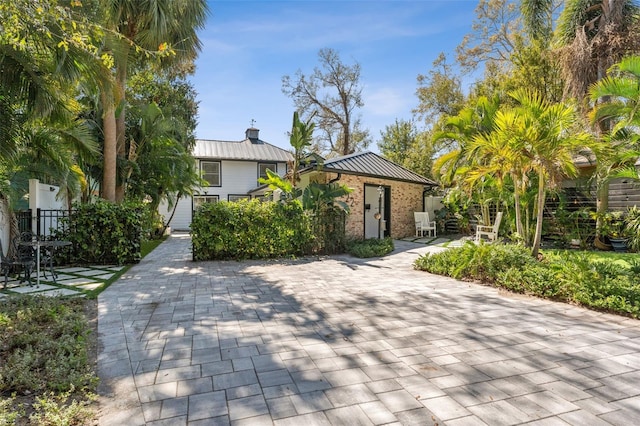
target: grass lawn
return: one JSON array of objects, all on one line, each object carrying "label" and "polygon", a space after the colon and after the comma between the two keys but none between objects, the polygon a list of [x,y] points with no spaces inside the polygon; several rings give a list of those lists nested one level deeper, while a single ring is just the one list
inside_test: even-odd
[{"label": "grass lawn", "polygon": [[[639,259],[640,255],[637,253],[623,253],[611,251],[580,251],[576,252],[586,256],[590,260],[596,262],[611,262],[617,264],[621,266],[630,267],[633,261]],[[561,250],[563,251],[558,251],[559,253],[564,252],[569,254],[576,251],[570,250]]]}]

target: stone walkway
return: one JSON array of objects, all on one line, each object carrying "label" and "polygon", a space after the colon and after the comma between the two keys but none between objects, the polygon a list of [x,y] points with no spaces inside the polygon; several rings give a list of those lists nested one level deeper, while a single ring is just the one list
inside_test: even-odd
[{"label": "stone walkway", "polygon": [[101,288],[118,273],[125,267],[123,266],[89,266],[87,267],[71,267],[55,268],[57,275],[55,282],[49,273],[45,273],[42,269],[40,272],[40,284],[37,286],[37,275],[34,271],[32,278],[32,285],[28,285],[27,282],[21,283],[17,277],[10,277],[5,288],[4,281],[4,276],[0,276],[0,300],[6,297],[16,294],[24,294],[48,296],[57,296],[84,297],[87,293]]},{"label": "stone walkway", "polygon": [[99,296],[99,357],[101,425],[396,425],[509,425],[513,424],[558,425],[640,424],[640,321],[586,310],[577,307],[503,293],[496,289],[414,271],[411,264],[420,254],[443,248],[396,241],[396,252],[382,259],[361,260],[345,256],[291,261],[191,262],[190,237],[175,234]]}]

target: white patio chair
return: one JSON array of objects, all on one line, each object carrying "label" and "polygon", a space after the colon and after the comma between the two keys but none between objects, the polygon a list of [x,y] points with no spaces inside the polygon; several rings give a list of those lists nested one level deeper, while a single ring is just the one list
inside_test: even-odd
[{"label": "white patio chair", "polygon": [[495,221],[493,225],[477,225],[476,230],[476,235],[475,239],[478,243],[482,238],[484,236],[486,236],[489,242],[493,242],[497,240],[500,225],[503,214],[503,212],[498,212],[496,216]]},{"label": "white patio chair", "polygon": [[433,233],[433,237],[436,237],[436,222],[429,220],[429,212],[414,212],[414,217],[416,229],[416,237],[424,237],[428,233],[429,237]]}]

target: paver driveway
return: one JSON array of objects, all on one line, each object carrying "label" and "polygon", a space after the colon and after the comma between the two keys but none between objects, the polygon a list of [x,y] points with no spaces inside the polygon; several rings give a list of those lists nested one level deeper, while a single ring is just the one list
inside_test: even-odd
[{"label": "paver driveway", "polygon": [[410,265],[418,255],[434,248],[397,241],[397,252],[383,259],[359,260],[347,256],[295,261],[191,262],[189,236],[174,235],[99,297],[101,425],[165,424],[170,425],[238,424],[313,425],[397,424],[446,425],[569,424],[575,425],[640,424],[640,322],[566,305],[500,293],[495,289],[414,271]]}]

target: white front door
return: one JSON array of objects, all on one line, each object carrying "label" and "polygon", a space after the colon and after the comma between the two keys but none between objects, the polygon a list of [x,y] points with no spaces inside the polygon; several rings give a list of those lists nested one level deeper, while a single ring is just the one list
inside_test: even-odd
[{"label": "white front door", "polygon": [[[365,239],[384,237],[385,224],[384,220],[385,216],[385,209],[384,187],[382,192],[379,191],[378,186],[369,185],[365,185],[365,192],[364,196],[365,208],[365,215],[364,219],[365,229]],[[380,213],[380,219],[377,219],[377,213]]]}]

